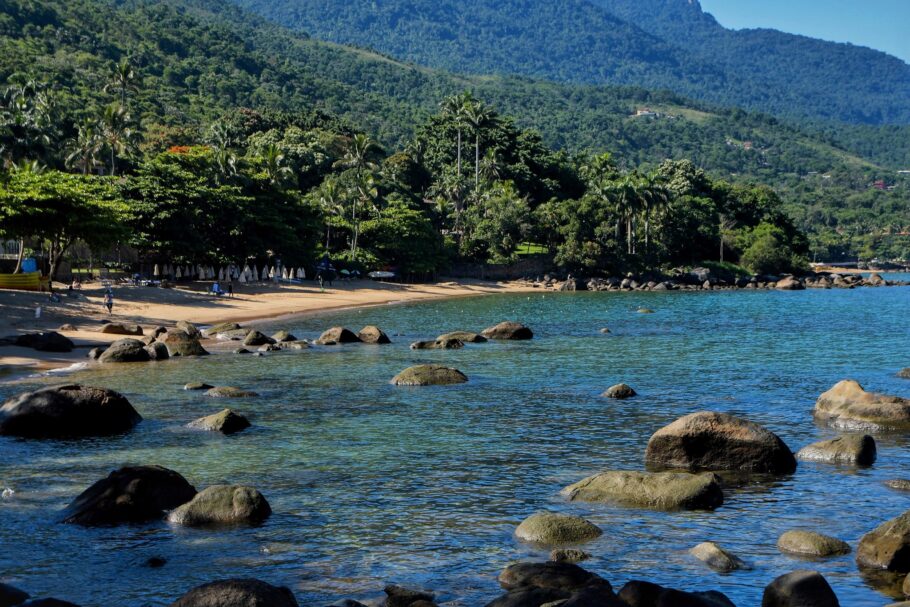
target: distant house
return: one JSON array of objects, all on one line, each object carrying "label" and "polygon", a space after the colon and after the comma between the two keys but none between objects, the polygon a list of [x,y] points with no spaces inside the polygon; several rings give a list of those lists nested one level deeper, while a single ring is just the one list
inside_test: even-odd
[{"label": "distant house", "polygon": [[636,110],[634,117],[657,117],[660,115],[654,111],[649,108],[641,108]]},{"label": "distant house", "polygon": [[753,149],[753,142],[751,141],[744,141],[742,144],[743,149],[747,151],[749,151]]},{"label": "distant house", "polygon": [[884,180],[878,180],[873,183],[873,188],[875,189],[884,191],[887,190],[887,186]]}]

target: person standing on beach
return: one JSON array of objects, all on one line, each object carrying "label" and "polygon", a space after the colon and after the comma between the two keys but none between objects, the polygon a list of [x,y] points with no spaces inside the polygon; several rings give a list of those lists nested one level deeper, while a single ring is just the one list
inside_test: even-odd
[{"label": "person standing on beach", "polygon": [[233,279],[231,279],[228,284],[228,296],[232,298],[233,298],[234,294],[234,284]]},{"label": "person standing on beach", "polygon": [[109,315],[112,314],[113,300],[113,294],[110,289],[106,291],[104,298],[104,306],[107,308]]}]

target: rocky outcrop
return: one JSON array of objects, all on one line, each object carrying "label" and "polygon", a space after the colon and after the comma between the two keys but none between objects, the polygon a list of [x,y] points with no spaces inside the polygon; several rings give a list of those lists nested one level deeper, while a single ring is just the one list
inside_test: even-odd
[{"label": "rocky outcrop", "polygon": [[226,435],[237,433],[251,426],[248,418],[227,408],[220,412],[194,420],[187,425],[188,427],[207,431],[219,432]]},{"label": "rocky outcrop", "polygon": [[703,542],[690,549],[689,553],[697,559],[703,562],[709,567],[717,571],[726,573],[736,570],[748,568],[744,562],[739,558],[714,542]]},{"label": "rocky outcrop", "polygon": [[777,542],[777,547],[783,552],[800,555],[818,557],[824,557],[849,553],[851,549],[847,543],[835,538],[811,531],[799,530],[790,530],[780,536]]},{"label": "rocky outcrop", "polygon": [[359,332],[357,336],[362,343],[375,344],[390,344],[391,342],[387,334],[382,331],[379,327],[369,325],[362,328]]},{"label": "rocky outcrop", "polygon": [[277,587],[262,581],[254,579],[229,579],[208,583],[193,589],[174,602],[170,607],[299,607],[291,590],[286,587]]},{"label": "rocky outcrop", "polygon": [[487,338],[480,334],[466,331],[455,331],[440,335],[436,339],[437,341],[441,341],[453,339],[466,343],[484,343],[488,341]]},{"label": "rocky outcrop", "polygon": [[98,360],[102,363],[119,363],[146,362],[150,360],[149,352],[145,348],[145,344],[138,340],[130,338],[116,340],[102,353]]},{"label": "rocky outcrop", "polygon": [[577,543],[594,539],[602,535],[601,529],[589,521],[578,516],[542,511],[534,514],[525,519],[516,529],[515,534],[519,539],[529,542],[547,545],[555,545]]},{"label": "rocky outcrop", "polygon": [[166,346],[170,355],[175,357],[202,356],[210,354],[201,344],[199,338],[191,335],[183,331],[175,330],[159,336],[158,341]]},{"label": "rocky outcrop", "polygon": [[390,381],[395,385],[408,386],[452,385],[464,383],[468,381],[467,376],[459,370],[439,365],[427,364],[429,365],[420,365],[409,367],[398,374]]},{"label": "rocky outcrop", "polygon": [[411,344],[409,349],[416,350],[447,350],[464,348],[464,342],[456,339],[438,339],[434,341],[418,341]]},{"label": "rocky outcrop", "polygon": [[612,386],[605,391],[602,395],[603,397],[608,398],[622,400],[637,396],[636,391],[627,384],[621,383]]},{"label": "rocky outcrop", "polygon": [[866,466],[870,466],[875,462],[877,453],[875,440],[869,435],[848,435],[825,441],[814,443],[803,448],[797,453],[797,458],[801,460]]},{"label": "rocky outcrop", "polygon": [[5,401],[0,409],[0,435],[15,436],[26,438],[67,438],[111,435],[126,432],[133,428],[142,418],[125,397],[112,390],[72,384],[68,384],[20,394]]},{"label": "rocky outcrop", "polygon": [[573,500],[596,502],[614,502],[625,505],[643,507],[661,510],[691,509],[714,509],[723,504],[723,494],[719,480],[714,474],[697,474],[668,472],[654,473],[623,471],[607,471],[586,478],[562,490],[562,494]]},{"label": "rocky outcrop", "polygon": [[258,346],[274,344],[275,340],[256,330],[251,330],[246,336],[243,341],[243,345],[249,347],[258,347]]},{"label": "rocky outcrop", "polygon": [[648,442],[645,458],[648,465],[660,468],[695,470],[724,470],[779,474],[792,473],[796,468],[796,461],[791,451],[779,437],[758,424],[722,413],[710,412],[700,412],[685,416],[657,431]]},{"label": "rocky outcrop", "polygon": [[481,334],[487,339],[504,340],[529,340],[533,338],[533,332],[527,327],[520,323],[516,322],[506,321],[483,330]]},{"label": "rocky outcrop", "polygon": [[136,324],[112,323],[108,323],[103,325],[100,332],[104,334],[124,335],[135,336],[142,336],[144,333],[142,327]]},{"label": "rocky outcrop", "polygon": [[64,511],[64,522],[87,526],[108,525],[144,522],[162,518],[165,512],[189,501],[196,495],[195,489],[177,472],[158,466],[137,466],[118,469],[105,478],[95,483],[76,498]]},{"label": "rocky outcrop", "polygon": [[859,566],[899,572],[910,572],[910,510],[882,524],[861,538],[858,546],[856,559]]},{"label": "rocky outcrop", "polygon": [[318,345],[333,345],[353,343],[360,343],[361,339],[351,331],[343,327],[333,327],[322,333],[315,343]]},{"label": "rocky outcrop", "polygon": [[839,602],[831,587],[822,575],[815,571],[799,570],[781,576],[772,581],[764,590],[761,607],[839,607]]},{"label": "rocky outcrop", "polygon": [[195,495],[192,500],[174,509],[168,516],[168,522],[186,526],[206,526],[248,524],[259,524],[271,515],[271,508],[260,492],[251,487],[235,485],[216,485],[207,488]]},{"label": "rocky outcrop", "polygon": [[74,347],[73,342],[65,336],[53,331],[41,332],[29,333],[17,336],[12,340],[12,344],[21,347],[30,348],[39,351],[59,353],[63,353],[72,351]]},{"label": "rocky outcrop", "polygon": [[619,591],[618,596],[624,606],[633,607],[735,607],[734,603],[722,593],[715,591],[693,592],[686,592],[663,587],[653,583],[641,581],[630,581]]},{"label": "rocky outcrop", "polygon": [[845,380],[838,383],[819,397],[815,405],[814,414],[816,418],[840,428],[851,429],[910,429],[910,399],[874,393],[865,391],[857,381]]},{"label": "rocky outcrop", "polygon": [[249,398],[259,396],[256,392],[228,386],[220,386],[218,387],[211,388],[205,392],[206,396],[217,398]]}]

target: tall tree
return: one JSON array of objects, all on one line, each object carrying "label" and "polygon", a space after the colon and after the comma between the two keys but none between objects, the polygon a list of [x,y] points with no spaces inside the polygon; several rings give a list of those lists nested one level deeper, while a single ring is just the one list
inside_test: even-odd
[{"label": "tall tree", "polygon": [[444,114],[450,116],[453,120],[455,124],[457,133],[457,139],[456,143],[457,149],[457,172],[460,174],[462,170],[462,153],[463,147],[462,136],[466,121],[466,109],[474,101],[471,93],[466,91],[446,98],[441,105]]},{"label": "tall tree", "polygon": [[69,153],[65,160],[66,167],[77,169],[84,175],[89,174],[99,163],[99,156],[104,144],[96,123],[88,120],[77,128],[77,136],[69,141]]},{"label": "tall tree", "polygon": [[119,97],[119,101],[120,105],[126,107],[128,94],[138,92],[139,88],[137,84],[137,75],[135,70],[127,58],[123,58],[119,63],[115,64],[113,68],[110,82],[104,86],[105,92],[114,91]]},{"label": "tall tree", "polygon": [[111,104],[105,108],[101,120],[101,135],[104,145],[108,149],[110,156],[110,176],[116,176],[116,158],[121,157],[132,157],[137,149],[139,136],[132,123],[132,117],[124,106],[119,104]]},{"label": "tall tree", "polygon": [[466,122],[473,132],[475,139],[475,189],[479,189],[480,181],[481,134],[485,128],[491,124],[495,118],[495,113],[487,105],[480,101],[473,100],[464,107],[464,117]]}]

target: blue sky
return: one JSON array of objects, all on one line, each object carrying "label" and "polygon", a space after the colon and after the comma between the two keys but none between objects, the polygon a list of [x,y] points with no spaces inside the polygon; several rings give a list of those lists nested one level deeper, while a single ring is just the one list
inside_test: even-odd
[{"label": "blue sky", "polygon": [[701,0],[702,7],[726,27],[735,29],[765,27],[841,42],[849,42],[878,49],[899,57],[910,64],[910,0]]}]

